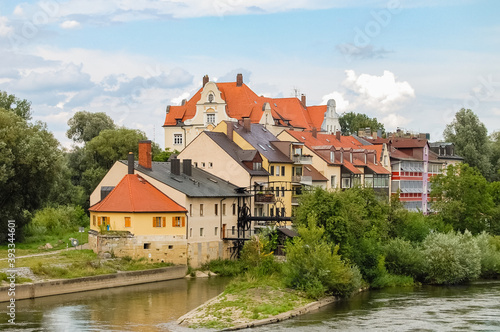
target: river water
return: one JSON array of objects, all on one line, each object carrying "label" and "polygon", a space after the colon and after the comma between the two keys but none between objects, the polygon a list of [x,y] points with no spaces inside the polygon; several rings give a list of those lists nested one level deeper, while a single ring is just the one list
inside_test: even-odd
[{"label": "river water", "polygon": [[[359,294],[348,300],[338,302],[309,314],[276,324],[249,329],[253,331],[392,331],[500,331],[500,281],[483,281],[461,286],[445,287],[426,286],[410,288],[398,288],[370,291]],[[17,315],[15,328],[7,323],[7,318],[4,313],[0,319],[0,330],[19,331],[184,331],[189,330],[176,326],[174,322],[177,318],[220,293],[228,282],[227,278],[210,278],[212,279],[179,280],[57,296],[21,301],[16,302]],[[0,306],[7,306],[3,302]]]}]

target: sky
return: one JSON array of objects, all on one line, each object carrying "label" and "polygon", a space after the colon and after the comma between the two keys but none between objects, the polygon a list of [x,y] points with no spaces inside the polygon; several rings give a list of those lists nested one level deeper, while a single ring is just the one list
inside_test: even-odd
[{"label": "sky", "polygon": [[270,97],[291,97],[297,93],[307,95],[307,105],[326,104],[328,99],[336,99],[338,113],[349,112],[364,113],[379,120],[389,132],[398,129],[430,133],[432,142],[441,140],[443,131],[462,107],[473,109],[490,133],[500,130],[500,2],[467,0],[387,0],[272,0],[46,0],[42,1],[0,1],[0,89],[32,102],[33,119],[45,122],[64,148],[73,145],[65,135],[68,121],[76,111],[105,112],[119,125],[144,131],[148,137],[164,147],[163,124],[167,105],[178,105],[184,97],[188,99],[201,87],[203,75],[208,75],[213,82],[236,81],[236,73],[243,73],[243,81],[259,95]]}]

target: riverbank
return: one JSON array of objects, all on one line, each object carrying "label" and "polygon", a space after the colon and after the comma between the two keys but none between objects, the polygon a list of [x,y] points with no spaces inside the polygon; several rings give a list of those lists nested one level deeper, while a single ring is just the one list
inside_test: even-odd
[{"label": "riverbank", "polygon": [[[63,279],[43,282],[15,285],[15,300],[30,299],[49,296],[88,291],[109,288],[125,286],[147,283],[177,279],[184,278],[187,272],[187,266],[173,266],[169,267],[146,270],[125,272],[88,277],[68,279]],[[10,301],[9,290],[10,286],[0,287],[0,302]]]},{"label": "riverbank", "polygon": [[223,293],[179,318],[176,324],[192,328],[214,328],[224,330],[236,330],[274,323],[311,312],[336,301],[341,298],[331,296],[316,300],[306,297],[304,293],[283,287],[280,281],[273,278],[268,278],[259,281],[255,277],[247,276],[246,277],[230,284]]}]

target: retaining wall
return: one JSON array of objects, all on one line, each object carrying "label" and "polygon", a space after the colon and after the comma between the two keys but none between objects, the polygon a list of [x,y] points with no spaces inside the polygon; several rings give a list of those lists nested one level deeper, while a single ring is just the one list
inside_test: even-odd
[{"label": "retaining wall", "polygon": [[[17,300],[64,294],[78,292],[109,288],[169,280],[183,278],[187,272],[187,266],[184,265],[180,266],[176,266],[149,270],[135,271],[87,277],[71,279],[64,279],[39,283],[21,284],[16,285],[15,290],[15,299]],[[0,302],[10,301],[9,290],[10,286],[0,287]]]}]

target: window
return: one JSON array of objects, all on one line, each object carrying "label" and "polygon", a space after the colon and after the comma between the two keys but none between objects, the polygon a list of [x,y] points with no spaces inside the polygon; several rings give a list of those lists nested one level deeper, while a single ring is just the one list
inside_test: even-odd
[{"label": "window", "polygon": [[[279,187],[276,187],[276,196],[279,197]],[[274,194],[274,187],[271,187],[271,190]]]},{"label": "window", "polygon": [[192,212],[192,204],[190,204],[189,207],[189,215],[192,216],[193,215]]},{"label": "window", "polygon": [[218,204],[215,204],[214,209],[215,216],[219,215],[218,214]]},{"label": "window", "polygon": [[171,249],[169,250],[173,249],[173,245],[168,245],[168,249]]},{"label": "window", "polygon": [[143,246],[144,249],[151,249],[151,243],[144,243]]},{"label": "window", "polygon": [[218,234],[218,227],[215,227],[214,231],[214,235],[217,236]]},{"label": "window", "polygon": [[109,225],[110,219],[109,221],[109,217],[103,216],[104,217],[99,217],[98,220],[98,226],[105,225],[103,226]]},{"label": "window", "polygon": [[274,166],[270,166],[270,175],[274,175]]},{"label": "window", "polygon": [[226,213],[226,204],[222,204],[222,215],[224,215],[225,217]]},{"label": "window", "polygon": [[[153,217],[153,227],[162,227],[162,217]],[[166,219],[167,218],[163,217],[163,227],[165,227]]]},{"label": "window", "polygon": [[232,226],[232,235],[235,235],[235,226]]},{"label": "window", "polygon": [[342,178],[342,188],[350,188],[351,180],[350,178]]},{"label": "window", "polygon": [[337,176],[333,175],[331,177],[331,188],[335,188],[336,186],[336,177]]},{"label": "window", "polygon": [[275,173],[276,176],[280,176],[280,167],[278,166],[276,166],[276,175]]},{"label": "window", "polygon": [[253,165],[253,170],[261,170],[262,168],[262,163],[258,162],[254,162]]},{"label": "window", "polygon": [[173,144],[176,145],[182,145],[183,143],[183,138],[182,134],[174,134]]},{"label": "window", "polygon": [[232,206],[232,214],[235,215],[236,215],[236,204],[233,203]]},{"label": "window", "polygon": [[181,227],[182,223],[181,225],[181,217],[172,217],[172,227]]},{"label": "window", "polygon": [[284,217],[285,217],[285,209],[283,206],[281,209],[281,216]]},{"label": "window", "polygon": [[94,214],[93,219],[93,225],[96,226],[96,217]]},{"label": "window", "polygon": [[213,114],[207,114],[207,124],[215,124],[215,114],[211,113]]},{"label": "window", "polygon": [[208,168],[212,168],[213,167],[213,163],[211,162],[208,163]]},{"label": "window", "polygon": [[192,233],[193,229],[191,228],[190,227],[189,235],[190,239],[192,237]]},{"label": "window", "polygon": [[330,162],[333,163],[335,162],[335,156],[334,151],[330,151]]},{"label": "window", "polygon": [[373,178],[373,174],[365,174],[365,181],[364,186],[367,188],[373,188],[373,183],[374,185],[373,181],[374,180]]},{"label": "window", "polygon": [[285,166],[281,166],[281,175],[284,176],[285,176]]},{"label": "window", "polygon": [[204,236],[204,228],[200,228],[200,237]]},{"label": "window", "polygon": [[198,167],[198,162],[194,162],[194,167]]},{"label": "window", "polygon": [[202,162],[201,164],[201,168],[205,168],[205,162]]},{"label": "window", "polygon": [[200,216],[203,216],[203,204],[200,204]]},{"label": "window", "polygon": [[281,187],[281,196],[284,197],[285,195],[285,188],[283,187]]},{"label": "window", "polygon": [[128,217],[123,218],[125,219],[125,227],[131,227],[131,219],[132,218]]}]

